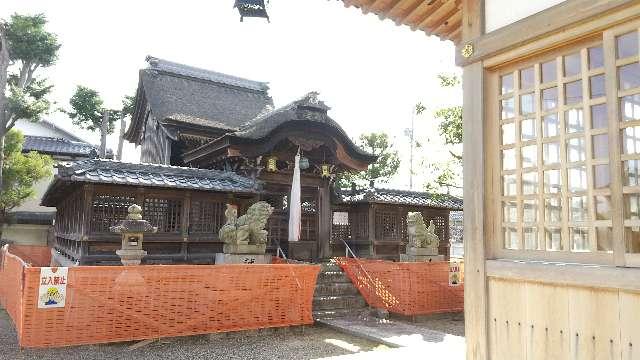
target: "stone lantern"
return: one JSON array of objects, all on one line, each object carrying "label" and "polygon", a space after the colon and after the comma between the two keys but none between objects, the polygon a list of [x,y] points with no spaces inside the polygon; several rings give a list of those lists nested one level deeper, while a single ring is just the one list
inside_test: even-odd
[{"label": "stone lantern", "polygon": [[148,221],[142,219],[142,210],[140,206],[133,204],[128,209],[128,215],[126,219],[121,221],[118,225],[110,227],[111,232],[122,234],[122,242],[121,249],[115,252],[121,259],[123,266],[140,265],[142,258],[148,254],[142,247],[143,241],[143,234],[150,232],[152,233],[157,231],[157,228],[152,226]]}]

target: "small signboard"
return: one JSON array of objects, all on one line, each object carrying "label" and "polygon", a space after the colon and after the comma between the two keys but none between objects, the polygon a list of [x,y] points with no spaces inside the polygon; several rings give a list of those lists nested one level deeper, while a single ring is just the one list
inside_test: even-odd
[{"label": "small signboard", "polygon": [[42,267],[40,273],[40,279],[38,303],[38,308],[44,309],[49,308],[60,308],[65,306],[66,294],[66,288],[68,280],[68,267]]},{"label": "small signboard", "polygon": [[458,286],[462,284],[463,282],[463,277],[460,263],[456,262],[450,262],[449,265],[449,286]]}]

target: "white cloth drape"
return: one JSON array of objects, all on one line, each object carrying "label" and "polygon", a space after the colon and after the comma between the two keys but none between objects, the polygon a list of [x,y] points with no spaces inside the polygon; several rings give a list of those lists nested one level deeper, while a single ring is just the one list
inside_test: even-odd
[{"label": "white cloth drape", "polygon": [[288,239],[289,242],[298,241],[300,237],[301,225],[301,194],[300,173],[300,169],[299,165],[300,161],[300,151],[298,148],[298,152],[295,157],[295,164],[291,188],[290,201],[289,216]]}]

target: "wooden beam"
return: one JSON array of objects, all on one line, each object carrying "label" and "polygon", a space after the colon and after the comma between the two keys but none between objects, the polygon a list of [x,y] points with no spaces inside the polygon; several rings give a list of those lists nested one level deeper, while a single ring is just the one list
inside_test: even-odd
[{"label": "wooden beam", "polygon": [[433,31],[433,33],[438,34],[438,36],[445,38],[453,31],[461,26],[462,20],[462,12],[459,8],[455,13]]},{"label": "wooden beam", "polygon": [[429,18],[433,13],[437,11],[445,5],[449,0],[438,0],[435,2],[423,2],[421,6],[419,7],[411,14],[406,18],[405,24],[410,26],[413,31],[417,30],[418,24],[422,23],[425,19]]},{"label": "wooden beam", "polygon": [[455,14],[459,9],[460,4],[460,0],[448,0],[444,5],[431,13],[420,22],[416,27],[417,28],[429,33],[433,33],[433,31],[447,19]]},{"label": "wooden beam", "polygon": [[395,3],[387,12],[387,16],[391,19],[396,18],[403,9],[407,9],[403,12],[408,13],[419,6],[422,2],[422,0],[400,0]]},{"label": "wooden beam", "polygon": [[[481,36],[465,39],[463,43],[459,44],[456,50],[456,65],[462,66],[497,55],[502,52],[519,47],[539,39],[544,39],[547,44],[546,47],[550,47],[555,43],[563,43],[570,34],[567,29],[572,25],[586,22],[590,18],[599,17],[598,22],[585,24],[586,29],[579,31],[583,35],[587,28],[593,32],[600,31],[611,24],[606,21],[601,21],[605,16],[622,9],[633,6],[638,7],[638,0],[573,0],[564,2],[521,20]],[[637,17],[637,11],[624,11],[613,17],[616,22],[621,22],[633,17]],[[461,48],[468,44],[473,45],[474,53],[468,58],[461,57]],[[557,32],[560,36],[553,38],[549,35]],[[529,55],[523,52],[522,56]],[[602,26],[599,22],[603,22]]]}]

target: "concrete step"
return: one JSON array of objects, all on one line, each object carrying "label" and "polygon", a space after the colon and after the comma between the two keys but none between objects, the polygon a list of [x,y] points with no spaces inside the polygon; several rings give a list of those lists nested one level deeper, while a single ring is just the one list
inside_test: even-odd
[{"label": "concrete step", "polygon": [[322,284],[329,283],[329,284],[336,283],[351,283],[350,279],[340,270],[338,271],[320,271],[317,282],[318,284]]},{"label": "concrete step", "polygon": [[336,263],[334,262],[326,262],[320,264],[321,266],[321,271],[342,271],[341,267]]},{"label": "concrete step", "polygon": [[367,306],[365,300],[359,295],[350,295],[346,296],[322,296],[314,297],[313,302],[313,310],[316,311],[326,310],[349,309],[361,309]]},{"label": "concrete step", "polygon": [[317,284],[315,289],[314,296],[335,296],[354,295],[359,294],[358,289],[351,283],[337,282],[339,283],[321,283]]},{"label": "concrete step", "polygon": [[347,317],[351,317],[358,316],[362,312],[367,311],[367,307],[362,309],[344,309],[324,310],[314,311],[313,316],[314,320],[319,320],[338,319]]}]

